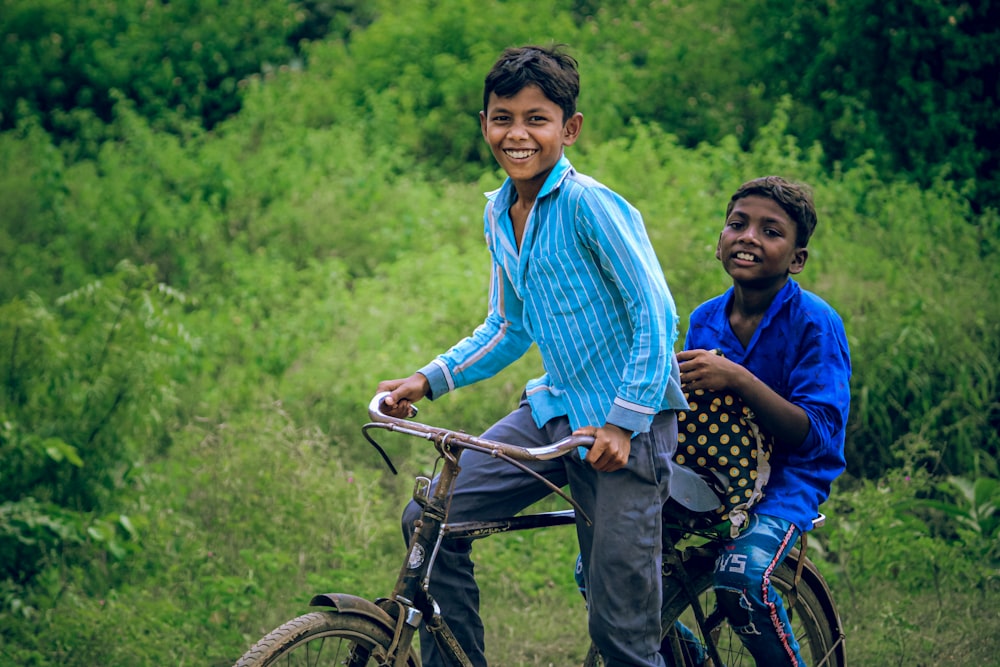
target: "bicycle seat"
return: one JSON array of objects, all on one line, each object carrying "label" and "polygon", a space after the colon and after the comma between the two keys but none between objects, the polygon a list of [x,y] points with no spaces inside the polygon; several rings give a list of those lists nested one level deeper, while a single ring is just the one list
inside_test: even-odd
[{"label": "bicycle seat", "polygon": [[722,506],[719,497],[706,480],[691,468],[678,464],[671,460],[669,468],[669,477],[668,481],[669,497],[690,511],[699,513],[712,511]]}]

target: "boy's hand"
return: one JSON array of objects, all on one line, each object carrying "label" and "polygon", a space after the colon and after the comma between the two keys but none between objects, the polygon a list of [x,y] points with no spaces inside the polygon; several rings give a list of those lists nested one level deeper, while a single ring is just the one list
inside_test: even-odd
[{"label": "boy's hand", "polygon": [[627,464],[631,446],[631,432],[625,430],[612,424],[606,424],[603,428],[598,428],[590,426],[575,430],[573,435],[589,435],[594,437],[595,441],[585,459],[596,470],[604,472],[611,472],[621,469]]},{"label": "boy's hand", "polygon": [[381,411],[391,416],[405,419],[410,417],[413,404],[423,398],[430,390],[429,382],[425,376],[419,373],[415,373],[408,378],[381,381],[378,385],[377,392],[391,392],[383,401]]},{"label": "boy's hand", "polygon": [[715,350],[696,349],[679,352],[676,356],[679,363],[681,385],[684,390],[691,391],[698,389],[709,391],[722,391],[727,390],[736,391],[744,368],[722,356]]}]

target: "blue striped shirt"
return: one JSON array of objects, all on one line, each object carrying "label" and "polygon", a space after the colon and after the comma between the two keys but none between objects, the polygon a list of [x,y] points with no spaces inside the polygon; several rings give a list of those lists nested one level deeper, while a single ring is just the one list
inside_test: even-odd
[{"label": "blue striped shirt", "polygon": [[554,417],[567,416],[572,428],[614,424],[637,433],[648,431],[654,415],[661,410],[686,408],[673,347],[678,335],[678,318],[672,297],[638,211],[616,193],[592,179],[576,172],[564,155],[549,175],[528,216],[519,253],[508,212],[517,195],[509,178],[498,191],[488,193],[484,216],[486,242],[493,258],[487,318],[473,333],[419,371],[429,379],[431,399],[457,388],[492,376],[522,356],[534,342],[540,351],[545,373],[527,383],[526,395],[539,428]]}]

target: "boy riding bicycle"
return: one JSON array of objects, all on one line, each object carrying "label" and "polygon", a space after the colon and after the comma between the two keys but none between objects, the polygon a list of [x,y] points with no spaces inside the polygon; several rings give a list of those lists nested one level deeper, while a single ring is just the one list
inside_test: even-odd
[{"label": "boy riding bicycle", "polygon": [[[380,382],[378,390],[390,392],[384,407],[388,413],[405,417],[412,403],[493,376],[537,344],[546,373],[528,383],[519,406],[482,435],[487,439],[529,446],[546,445],[572,433],[592,435],[596,442],[585,458],[573,456],[531,464],[531,468],[559,487],[569,484],[573,496],[594,524],[576,523],[589,594],[589,630],[607,665],[661,666],[660,635],[661,504],[693,474],[671,462],[677,439],[676,411],[686,407],[673,350],[679,318],[639,212],[614,191],[575,171],[563,152],[578,139],[584,118],[575,108],[580,86],[576,61],[558,49],[531,46],[505,50],[486,77],[480,121],[483,136],[508,176],[501,188],[487,195],[483,226],[493,262],[486,320],[471,334],[410,377]],[[449,512],[451,522],[514,515],[551,492],[539,480],[489,456],[467,451]],[[486,665],[470,541],[448,540],[440,547],[429,589],[474,665]],[[423,632],[421,645],[425,667],[441,665],[434,643]],[[407,539],[420,507],[412,502],[404,512],[403,529]]]}]

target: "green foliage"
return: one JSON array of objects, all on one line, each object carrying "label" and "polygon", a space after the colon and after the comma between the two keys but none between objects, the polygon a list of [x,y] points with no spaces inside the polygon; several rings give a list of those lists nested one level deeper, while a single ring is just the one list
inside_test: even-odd
[{"label": "green foliage", "polygon": [[765,86],[753,80],[758,73],[755,59],[746,57],[744,43],[749,37],[740,29],[746,15],[754,9],[744,3],[683,0],[659,3],[598,3],[586,16],[574,43],[581,55],[584,87],[580,103],[588,120],[588,131],[606,139],[617,135],[628,123],[658,124],[677,137],[680,144],[689,148],[706,141],[714,143],[733,135],[746,148],[759,127],[770,121],[774,98],[764,98]]},{"label": "green foliage", "polygon": [[[49,563],[55,560],[58,550],[82,541],[83,535],[71,514],[54,505],[43,507],[31,497],[18,501],[7,501],[0,505],[0,562],[4,579],[16,583],[23,584],[39,573]],[[5,600],[13,613],[25,613],[23,601],[14,598]]]},{"label": "green foliage", "polygon": [[883,170],[906,171],[926,186],[942,175],[952,180],[984,210],[996,199],[998,157],[982,147],[997,143],[996,41],[997,3],[853,0],[834,3],[727,3],[709,0],[650,3],[549,0],[545,3],[389,2],[354,0],[339,3],[269,0],[248,8],[223,2],[149,3],[129,8],[90,0],[4,1],[0,26],[8,37],[0,47],[4,62],[12,64],[0,90],[0,129],[14,128],[24,118],[35,117],[61,141],[68,140],[85,156],[105,137],[119,91],[153,126],[186,135],[192,123],[211,128],[240,109],[248,83],[301,69],[327,73],[330,80],[306,92],[292,114],[312,122],[363,117],[366,143],[392,132],[398,146],[413,155],[432,156],[442,174],[467,176],[491,161],[487,150],[473,138],[483,72],[501,48],[519,42],[565,42],[581,56],[588,134],[601,141],[617,137],[633,120],[665,126],[687,148],[733,135],[746,149],[785,94],[794,100],[792,131],[806,143],[822,142],[830,165],[873,154]]},{"label": "green foliage", "polygon": [[[970,519],[996,515],[988,504],[996,500],[996,480],[951,480],[955,490],[980,488],[979,504],[974,504],[961,493],[941,497],[940,488],[925,472],[892,471],[879,483],[866,482],[854,488],[840,488],[826,508],[829,525],[820,531],[828,556],[835,561],[822,569],[833,587],[847,631],[852,662],[878,665],[888,660],[905,664],[982,664],[993,660],[998,619],[991,611],[1000,600],[1000,558],[996,538],[970,527]],[[927,629],[947,625],[952,631],[930,638]],[[981,636],[985,641],[968,643],[967,636]],[[928,499],[937,494],[942,500]]]},{"label": "green foliage", "polygon": [[161,280],[184,289],[205,265],[199,254],[200,244],[215,244],[218,234],[214,212],[201,202],[199,184],[203,179],[201,169],[190,156],[190,149],[172,135],[154,131],[124,103],[117,107],[117,119],[107,130],[116,140],[102,143],[94,159],[71,161],[33,121],[26,121],[18,130],[0,135],[0,168],[12,177],[2,185],[15,214],[0,220],[0,231],[17,251],[1,250],[11,261],[3,267],[5,279],[0,287],[0,293],[6,300],[31,291],[49,299],[112,272],[124,260],[139,266],[156,265]]},{"label": "green foliage", "polygon": [[0,338],[7,353],[0,362],[0,372],[8,379],[1,403],[5,424],[2,448],[5,498],[15,499],[28,494],[80,510],[92,509],[123,480],[126,470],[120,467],[136,449],[135,442],[167,438],[164,428],[176,397],[174,379],[169,374],[179,346],[193,343],[169,309],[169,303],[184,300],[184,296],[149,279],[148,273],[125,263],[115,273],[59,298],[54,313],[35,298],[3,305],[4,317],[0,319]]},{"label": "green foliage", "polygon": [[0,609],[0,630],[6,641],[0,648],[0,662],[22,665],[26,655],[38,655],[39,664],[232,664],[251,642],[281,622],[304,611],[314,592],[346,590],[371,597],[387,592],[386,582],[394,581],[402,551],[398,514],[407,487],[364,465],[366,451],[359,435],[349,448],[314,428],[298,426],[278,405],[261,404],[254,410],[225,420],[204,416],[179,432],[171,457],[150,468],[142,493],[131,498],[129,511],[149,517],[142,531],[143,547],[124,562],[107,564],[102,587],[83,581],[83,573],[100,567],[52,567],[35,580],[21,604],[44,603],[26,622],[10,604]]},{"label": "green foliage", "polygon": [[177,349],[193,343],[169,307],[185,298],[165,285],[153,283],[146,272],[124,263],[117,272],[62,297],[52,308],[33,295],[0,306],[0,346],[5,352],[0,361],[0,373],[6,380],[0,400],[0,471],[3,511],[0,515],[0,570],[4,577],[26,582],[49,565],[58,553],[72,561],[75,545],[84,545],[84,558],[103,550],[113,558],[124,558],[137,532],[129,516],[105,513],[112,499],[140,482],[138,463],[150,450],[168,445],[177,395],[172,374],[179,355]]},{"label": "green foliage", "polygon": [[[379,16],[368,28],[353,35],[347,47],[337,42],[316,43],[307,48],[310,74],[316,75],[314,86],[298,89],[308,122],[321,123],[330,120],[362,119],[355,125],[367,145],[378,145],[391,136],[393,145],[429,165],[440,178],[476,176],[493,159],[479,136],[478,113],[482,107],[482,87],[485,74],[503,48],[519,43],[569,42],[576,29],[559,0],[545,0],[540,3],[471,3],[460,0],[431,1],[418,0],[405,3],[387,2],[379,4]],[[538,14],[546,15],[544,23],[536,21]]]},{"label": "green foliage", "polygon": [[322,37],[334,21],[329,11],[313,2],[300,4],[283,0],[269,0],[245,5],[218,1],[151,3],[110,3],[93,0],[4,0],[0,14],[0,30],[6,37],[0,45],[0,57],[7,66],[0,93],[0,129],[10,129],[27,115],[38,116],[59,139],[75,137],[89,114],[110,122],[114,105],[114,91],[120,91],[150,121],[160,128],[175,128],[190,118],[210,127],[240,109],[239,87],[246,78],[265,70],[291,66],[298,37]]},{"label": "green foliage", "polygon": [[[832,223],[837,225],[836,242],[823,236],[815,245],[826,253],[833,252],[853,279],[850,283],[823,279],[821,293],[842,307],[852,341],[854,375],[849,459],[857,462],[856,473],[874,477],[893,464],[895,455],[918,443],[925,452],[924,462],[935,470],[959,475],[970,469],[975,451],[985,451],[995,460],[1000,449],[996,433],[998,384],[1000,376],[996,305],[980,296],[983,290],[1000,282],[994,263],[976,261],[980,248],[966,221],[972,217],[962,199],[945,183],[926,191],[904,182],[880,183],[862,165],[845,175],[834,196],[857,207],[838,210]],[[867,245],[849,242],[860,235],[869,236]]]},{"label": "green foliage", "polygon": [[[79,271],[81,262],[71,241],[67,243],[57,232],[58,220],[66,210],[67,190],[64,179],[65,161],[59,151],[51,144],[50,137],[33,122],[26,122],[18,131],[0,134],[0,196],[5,203],[5,213],[0,220],[0,301],[5,302],[31,291],[42,292],[65,278],[74,287],[84,282],[87,276]],[[58,286],[53,292],[58,295]]]},{"label": "green foliage", "polygon": [[948,476],[945,481],[938,484],[935,490],[942,499],[928,498],[917,499],[910,505],[914,509],[941,513],[954,523],[949,532],[948,538],[953,534],[966,535],[966,542],[971,541],[980,543],[986,550],[982,555],[986,560],[1000,563],[1000,482],[992,478],[982,477],[972,480],[955,476]]},{"label": "green foliage", "polygon": [[747,7],[743,36],[751,40],[743,45],[754,57],[754,80],[766,83],[770,100],[788,92],[798,101],[794,132],[808,141],[820,140],[834,159],[855,159],[871,151],[882,170],[911,173],[927,186],[944,172],[964,189],[970,179],[979,179],[976,199],[981,206],[995,206],[1000,180],[997,154],[984,147],[996,145],[1000,129],[995,111],[998,101],[996,31],[1000,9],[996,2],[939,2],[935,0],[839,0],[835,2],[800,3],[788,1]]},{"label": "green foliage", "polygon": [[[842,576],[850,589],[860,594],[860,588],[851,582],[865,581],[880,575],[888,575],[909,590],[932,589],[941,598],[967,587],[978,591],[995,587],[1000,570],[1000,553],[996,552],[995,537],[969,528],[969,522],[978,506],[970,506],[960,495],[951,502],[930,500],[926,497],[934,491],[934,483],[926,473],[916,470],[911,475],[901,471],[891,473],[878,483],[865,482],[856,489],[836,495],[830,503],[833,530],[823,529],[830,535],[827,547],[837,558],[839,566],[836,576]],[[927,511],[937,512],[932,518]],[[996,511],[987,509],[991,517]],[[987,486],[996,487],[988,481]]]}]

